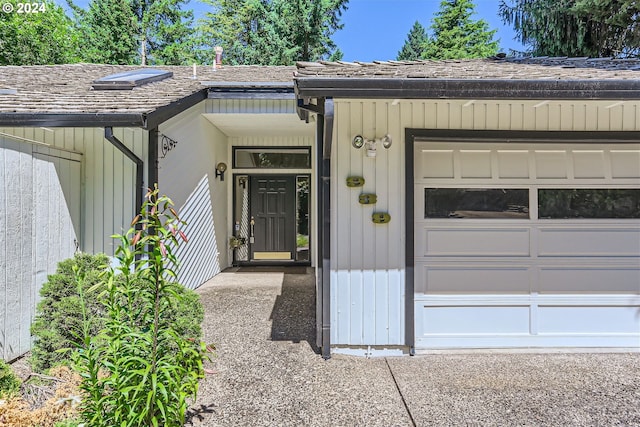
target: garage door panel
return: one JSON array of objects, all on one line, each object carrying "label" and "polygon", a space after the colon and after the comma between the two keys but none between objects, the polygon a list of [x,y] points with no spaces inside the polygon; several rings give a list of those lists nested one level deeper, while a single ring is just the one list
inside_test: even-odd
[{"label": "garage door panel", "polygon": [[635,268],[631,267],[589,266],[563,266],[559,267],[540,267],[538,287],[540,293],[550,294],[583,293],[621,293],[640,294],[640,267]]},{"label": "garage door panel", "polygon": [[582,179],[590,178],[592,179],[605,178],[605,155],[603,150],[575,150],[573,153],[573,167],[574,177]]},{"label": "garage door panel", "polygon": [[422,306],[421,318],[423,323],[421,330],[424,334],[491,334],[495,335],[506,334],[525,334],[529,332],[529,306],[501,306]]},{"label": "garage door panel", "polygon": [[493,256],[530,256],[530,233],[528,228],[513,228],[509,229],[499,228],[467,228],[429,229],[423,228],[424,237],[418,240],[426,243],[421,252],[425,256],[460,256],[475,257],[480,256],[484,257]]},{"label": "garage door panel", "polygon": [[419,170],[422,178],[454,178],[454,150],[438,150],[422,150],[417,156],[416,160],[420,166]]},{"label": "garage door panel", "polygon": [[635,257],[640,256],[640,229],[634,228],[620,228],[616,229],[606,228],[548,228],[540,227],[538,231],[538,256],[543,257],[591,256],[596,257],[626,256]]},{"label": "garage door panel", "polygon": [[525,150],[497,150],[498,162],[498,170],[499,178],[509,179],[512,178],[521,178],[519,179],[529,178],[529,151]]},{"label": "garage door panel", "polygon": [[531,291],[529,283],[530,269],[525,266],[518,267],[514,266],[500,265],[487,266],[483,265],[467,265],[453,264],[448,266],[428,265],[416,271],[416,284],[415,291],[427,294],[447,294],[451,293],[466,294],[506,294],[511,293],[526,294]]},{"label": "garage door panel", "polygon": [[636,306],[622,306],[618,307],[606,306],[538,306],[538,330],[539,334],[552,333],[579,334],[584,333],[594,334],[629,333],[637,333],[640,329],[640,308]]},{"label": "garage door panel", "polygon": [[612,178],[640,178],[640,151],[636,150],[612,150],[610,154],[611,160]]}]

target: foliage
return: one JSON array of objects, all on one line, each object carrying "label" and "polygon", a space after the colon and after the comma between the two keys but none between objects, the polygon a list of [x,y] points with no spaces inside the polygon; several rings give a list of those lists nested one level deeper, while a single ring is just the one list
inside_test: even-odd
[{"label": "foliage", "polygon": [[640,3],[634,0],[501,0],[499,9],[503,22],[512,25],[520,41],[526,46],[530,47],[529,53],[538,56],[542,55],[559,56],[623,57],[638,56],[640,52],[640,30],[638,20],[640,12]]},{"label": "foliage", "polygon": [[193,51],[195,45],[194,32],[192,28],[193,14],[192,10],[181,10],[188,0],[132,0],[133,11],[137,19],[139,34],[141,56],[140,61],[141,65],[152,64],[187,65],[193,63],[195,55]]},{"label": "foliage", "polygon": [[[37,372],[42,372],[56,365],[69,363],[71,355],[66,349],[72,349],[84,327],[80,298],[81,292],[88,316],[89,330],[90,334],[95,335],[105,326],[104,318],[105,310],[99,295],[104,289],[101,276],[106,270],[109,260],[105,254],[92,255],[78,252],[74,257],[59,263],[55,274],[50,275],[40,291],[41,299],[37,308],[37,313],[31,328],[31,333],[35,338],[30,361],[33,369]],[[199,339],[201,333],[200,324],[203,318],[203,309],[197,294],[180,286],[175,292],[180,296],[180,301],[168,315],[168,320],[176,323],[178,332],[183,335]],[[83,277],[83,289],[78,289],[75,281],[77,273]]]},{"label": "foliage", "polygon": [[69,353],[65,354],[64,349],[70,349],[77,340],[77,334],[81,329],[82,319],[79,306],[80,301],[75,282],[75,272],[82,274],[85,279],[83,283],[87,309],[92,315],[91,332],[96,333],[102,326],[100,319],[103,311],[98,296],[98,292],[91,290],[94,285],[100,282],[100,275],[105,269],[109,261],[105,254],[93,255],[78,252],[74,257],[60,262],[57,267],[56,273],[48,277],[48,281],[44,283],[40,291],[41,299],[37,307],[37,314],[31,327],[31,333],[35,338],[30,361],[33,369],[39,373],[51,367],[69,360]]},{"label": "foliage", "polygon": [[138,58],[138,24],[131,5],[130,0],[92,0],[89,5],[88,10],[76,9],[77,22],[81,36],[81,55],[83,61],[93,63],[120,64],[124,65],[135,63]]},{"label": "foliage", "polygon": [[[12,12],[0,11],[0,65],[29,65],[70,63],[77,62],[78,42],[78,33],[74,30],[72,22],[65,14],[63,9],[50,0],[42,0],[36,3],[20,2],[16,0],[5,0],[2,7],[11,8]],[[31,13],[18,13],[19,7],[27,8],[27,4]],[[37,9],[32,7],[38,5]]]},{"label": "foliage", "polygon": [[428,38],[425,28],[417,21],[416,21],[407,36],[405,43],[397,55],[397,60],[416,60],[421,58]]},{"label": "foliage", "polygon": [[202,37],[203,53],[203,61],[211,63],[214,57],[213,47],[220,44],[224,49],[224,61],[230,64],[289,65],[297,61],[307,61],[331,58],[338,59],[342,56],[331,39],[334,32],[342,27],[340,16],[346,8],[347,0],[204,0],[213,7],[215,11],[207,13],[199,28]]},{"label": "foliage", "polygon": [[74,11],[76,24],[81,35],[81,48],[79,54],[83,61],[88,62],[118,64],[158,64],[185,65],[193,63],[195,58],[194,48],[195,44],[194,31],[192,27],[193,11],[181,9],[188,0],[91,0],[87,11],[74,4],[72,0],[66,0]]},{"label": "foliage", "polygon": [[4,397],[11,396],[17,393],[19,390],[21,383],[13,371],[10,365],[0,359],[0,397]]},{"label": "foliage", "polygon": [[493,38],[497,30],[490,30],[487,22],[481,19],[476,21],[470,19],[475,12],[475,4],[470,0],[443,0],[440,5],[440,10],[436,13],[431,26],[432,36],[427,42],[422,53],[422,58],[429,59],[448,59],[489,57],[496,54],[498,50],[498,41],[494,41]]},{"label": "foliage", "polygon": [[[182,223],[172,206],[171,200],[164,196],[158,197],[158,189],[148,192],[140,214],[134,220],[126,235],[118,236],[121,245],[115,251],[120,267],[109,269],[105,276],[106,288],[103,293],[106,322],[98,336],[93,337],[90,324],[86,322],[75,364],[82,376],[81,388],[85,393],[81,409],[82,419],[88,426],[176,426],[184,424],[188,398],[195,398],[199,379],[204,376],[203,359],[209,349],[196,337],[181,334],[169,314],[180,304],[181,298],[172,267],[178,263],[172,251],[178,243],[178,237],[186,241],[186,236],[178,229]],[[82,301],[85,277],[77,274],[77,288]],[[89,320],[86,305],[82,303],[84,320]]]}]

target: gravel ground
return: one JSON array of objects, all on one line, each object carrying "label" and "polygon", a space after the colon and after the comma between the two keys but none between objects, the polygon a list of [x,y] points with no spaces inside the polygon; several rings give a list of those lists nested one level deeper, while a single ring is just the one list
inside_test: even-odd
[{"label": "gravel ground", "polygon": [[202,381],[197,402],[192,406],[189,426],[396,426],[467,425],[579,426],[640,425],[640,354],[441,354],[379,359],[369,359],[336,355],[326,362],[317,354],[314,342],[314,313],[315,305],[313,276],[303,274],[224,272],[199,289],[205,309],[204,333],[206,341],[217,345],[216,357],[207,366],[216,371]]}]

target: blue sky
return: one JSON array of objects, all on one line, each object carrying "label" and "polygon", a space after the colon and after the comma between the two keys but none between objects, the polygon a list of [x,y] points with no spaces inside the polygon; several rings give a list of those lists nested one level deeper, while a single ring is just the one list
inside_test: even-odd
[{"label": "blue sky", "polygon": [[[394,59],[404,43],[407,35],[416,20],[428,29],[435,12],[440,9],[440,0],[349,0],[349,9],[341,16],[345,27],[336,33],[333,39],[344,54],[343,61],[365,61]],[[501,51],[507,52],[511,49],[522,50],[522,45],[518,42],[513,40],[515,34],[511,28],[504,25],[498,16],[498,0],[474,0],[477,12],[473,19],[483,19],[488,22],[490,29],[499,29],[495,39],[500,39]]]},{"label": "blue sky", "polygon": [[[344,54],[343,61],[366,61],[395,59],[398,52],[404,43],[407,35],[416,20],[428,29],[435,12],[440,9],[440,0],[350,0],[348,4],[348,10],[342,15],[343,29],[335,33],[333,39]],[[473,19],[483,19],[488,22],[490,29],[499,29],[495,39],[500,39],[501,51],[507,52],[511,49],[522,50],[522,45],[518,42],[513,40],[515,32],[509,27],[504,25],[498,16],[498,0],[474,0],[477,12]],[[196,19],[212,7],[195,0],[191,0],[186,7],[193,9]],[[87,7],[89,0],[74,0],[80,7]],[[56,0],[57,3],[66,6],[65,0]]]}]

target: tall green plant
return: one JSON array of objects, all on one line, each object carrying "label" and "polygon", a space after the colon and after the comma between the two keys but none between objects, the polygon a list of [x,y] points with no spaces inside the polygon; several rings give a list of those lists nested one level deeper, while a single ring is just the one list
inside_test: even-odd
[{"label": "tall green plant", "polygon": [[[199,380],[204,376],[203,361],[209,351],[203,342],[177,333],[175,322],[170,322],[170,313],[177,305],[180,298],[173,268],[178,264],[173,252],[179,240],[187,241],[186,236],[178,229],[182,223],[173,207],[170,198],[159,196],[157,189],[148,192],[141,211],[126,234],[113,237],[121,240],[115,254],[120,266],[108,270],[105,276],[106,290],[103,298],[106,311],[106,323],[104,328],[95,338],[86,327],[76,361],[76,366],[83,378],[81,386],[85,394],[81,410],[82,419],[89,426],[180,426],[184,424],[188,398],[195,398]],[[84,279],[78,276],[78,283]]]}]

